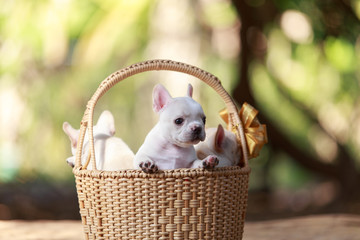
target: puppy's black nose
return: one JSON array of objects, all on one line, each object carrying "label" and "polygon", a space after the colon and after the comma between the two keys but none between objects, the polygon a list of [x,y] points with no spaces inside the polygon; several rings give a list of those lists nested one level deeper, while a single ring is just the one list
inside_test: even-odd
[{"label": "puppy's black nose", "polygon": [[201,133],[202,129],[202,127],[200,126],[194,126],[192,129],[193,133],[198,135],[199,134]]}]

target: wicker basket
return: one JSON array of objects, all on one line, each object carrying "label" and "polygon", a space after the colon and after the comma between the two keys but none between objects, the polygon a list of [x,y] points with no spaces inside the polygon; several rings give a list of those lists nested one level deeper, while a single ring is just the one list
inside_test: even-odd
[{"label": "wicker basket", "polygon": [[93,118],[94,108],[98,100],[113,86],[120,81],[135,74],[147,71],[158,70],[167,70],[181,72],[194,76],[205,82],[215,90],[225,102],[229,115],[229,129],[233,130],[241,143],[243,155],[240,166],[218,168],[214,170],[194,169],[184,169],[168,170],[153,174],[146,174],[139,170],[104,171],[94,170],[86,170],[86,166],[81,165],[82,148],[78,147],[75,166],[73,172],[75,176],[81,217],[86,239],[191,239],[220,239],[225,240],[242,239],[247,202],[250,169],[248,165],[248,153],[242,125],[235,104],[216,77],[196,67],[181,63],[168,60],[153,60],[139,63],[113,73],[101,83],[89,102],[81,123],[79,146],[83,145],[86,129],[88,129],[90,142],[90,162],[96,170],[95,154],[93,139]]}]

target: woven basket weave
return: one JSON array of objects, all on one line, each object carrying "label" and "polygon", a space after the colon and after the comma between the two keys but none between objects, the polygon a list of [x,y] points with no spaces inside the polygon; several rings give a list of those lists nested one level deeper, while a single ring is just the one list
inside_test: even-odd
[{"label": "woven basket weave", "polygon": [[[230,240],[242,238],[247,202],[250,169],[248,165],[248,153],[243,129],[236,106],[217,78],[211,74],[193,66],[168,60],[152,60],[132,65],[116,72],[111,75],[102,82],[88,103],[81,124],[79,141],[78,146],[82,146],[84,141],[86,129],[88,128],[90,148],[90,162],[93,170],[86,170],[88,164],[81,165],[82,148],[78,147],[75,166],[73,172],[75,176],[81,217],[86,239],[182,239],[221,239]],[[153,70],[167,70],[181,72],[197,77],[213,88],[223,99],[229,113],[229,128],[234,131],[242,147],[243,157],[240,162],[240,166],[218,168],[214,170],[194,169],[183,169],[167,170],[154,174],[146,174],[139,170],[102,171],[96,170],[96,166],[93,133],[93,114],[96,103],[109,89],[122,80],[135,74]]]}]

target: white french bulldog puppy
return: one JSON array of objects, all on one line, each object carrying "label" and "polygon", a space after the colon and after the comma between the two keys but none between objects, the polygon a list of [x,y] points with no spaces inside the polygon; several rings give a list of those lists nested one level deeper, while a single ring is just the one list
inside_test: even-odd
[{"label": "white french bulldog puppy", "polygon": [[[115,131],[115,127],[114,118],[110,111],[104,111],[100,116],[97,123],[93,128],[94,136],[96,166],[98,170],[103,170],[112,171],[124,169],[132,169],[134,154],[131,150],[120,138],[114,137]],[[67,163],[74,168],[77,145],[80,132],[80,130],[74,128],[67,122],[63,122],[63,131],[69,136],[71,143],[72,156],[67,159]],[[89,140],[87,132],[84,139],[84,142],[81,161],[83,166],[85,163],[88,155],[89,147]],[[93,169],[90,163],[87,168],[89,170]]]},{"label": "white french bulldog puppy", "polygon": [[160,83],[154,87],[153,94],[153,110],[159,114],[159,121],[151,131],[147,135],[143,144],[139,149],[135,156],[134,163],[134,167],[142,170],[147,173],[153,173],[159,170],[182,168],[194,168],[201,167],[209,169],[214,168],[218,163],[216,156],[211,155],[203,160],[197,159],[194,145],[205,139],[205,131],[204,127],[206,118],[201,105],[192,99],[193,88],[189,83],[187,96],[183,97],[172,98],[166,89]]},{"label": "white french bulldog puppy", "polygon": [[204,142],[202,142],[196,145],[195,148],[198,159],[203,159],[210,155],[216,155],[220,163],[215,167],[235,166],[239,164],[240,159],[242,155],[241,153],[241,149],[239,148],[235,134],[227,130],[225,130],[219,123],[218,128],[212,128],[206,129],[206,133],[207,137]]}]

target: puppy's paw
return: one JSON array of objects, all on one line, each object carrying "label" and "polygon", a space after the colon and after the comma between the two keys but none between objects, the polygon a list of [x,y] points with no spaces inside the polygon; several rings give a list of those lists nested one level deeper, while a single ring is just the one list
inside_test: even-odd
[{"label": "puppy's paw", "polygon": [[158,170],[158,168],[154,162],[150,160],[147,160],[140,162],[139,166],[142,171],[146,173],[156,173]]},{"label": "puppy's paw", "polygon": [[219,162],[218,158],[214,155],[211,155],[209,156],[203,160],[202,164],[203,166],[203,168],[208,169],[212,169],[219,164]]}]

